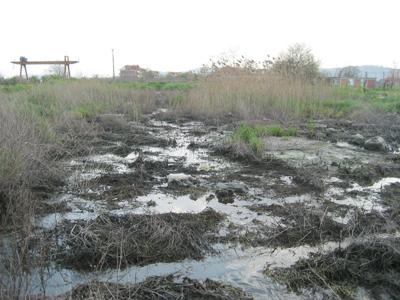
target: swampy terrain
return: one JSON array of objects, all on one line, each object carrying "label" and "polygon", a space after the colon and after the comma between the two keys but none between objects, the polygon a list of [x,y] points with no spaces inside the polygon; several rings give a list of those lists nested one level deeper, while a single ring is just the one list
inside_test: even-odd
[{"label": "swampy terrain", "polygon": [[[91,120],[102,128],[102,132],[90,141],[91,153],[63,160],[62,164],[69,177],[51,195],[38,189],[45,199],[41,204],[35,223],[35,233],[29,240],[29,255],[47,258],[28,269],[26,278],[7,278],[32,298],[61,299],[183,299],[333,299],[337,298],[370,299],[398,299],[400,292],[399,216],[400,160],[396,153],[399,130],[393,128],[389,131],[370,124],[359,124],[343,120],[325,120],[299,125],[295,136],[262,136],[262,152],[253,154],[245,143],[233,142],[231,136],[240,123],[228,118],[224,122],[212,123],[206,121],[172,116],[167,109],[159,109],[146,115],[139,121],[131,121],[123,114],[102,114]],[[3,239],[3,258],[7,255],[7,245],[16,242],[4,234]],[[2,265],[3,274],[7,274],[7,265]]]}]

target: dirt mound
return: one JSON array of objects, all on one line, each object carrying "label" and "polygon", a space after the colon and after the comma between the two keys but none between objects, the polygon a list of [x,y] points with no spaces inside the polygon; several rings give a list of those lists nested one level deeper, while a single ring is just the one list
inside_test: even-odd
[{"label": "dirt mound", "polygon": [[92,282],[88,284],[78,286],[65,296],[65,299],[114,299],[118,300],[131,299],[149,300],[160,299],[170,300],[179,299],[206,299],[211,300],[246,299],[254,299],[242,290],[233,286],[208,279],[203,282],[185,277],[179,282],[171,275],[163,277],[150,277],[141,283],[135,284],[122,284],[98,282]]},{"label": "dirt mound", "polygon": [[340,248],[326,254],[313,254],[307,259],[302,259],[289,268],[266,269],[265,273],[270,276],[287,285],[288,289],[292,291],[299,292],[303,288],[314,288],[318,287],[331,290],[338,298],[353,298],[356,288],[360,286],[367,288],[373,296],[379,299],[397,299],[400,294],[400,238],[389,238],[387,239],[378,239],[359,242],[354,242],[344,249]]},{"label": "dirt mound", "polygon": [[201,259],[206,252],[214,252],[208,241],[207,235],[216,229],[217,225],[224,218],[213,210],[209,209],[197,214],[181,214],[171,213],[155,215],[134,215],[117,216],[106,214],[89,221],[66,222],[57,227],[53,233],[58,236],[58,242],[55,250],[57,261],[62,265],[83,270],[95,270],[107,267],[123,267],[134,264],[143,265],[158,262],[169,262],[182,260],[186,258]]}]

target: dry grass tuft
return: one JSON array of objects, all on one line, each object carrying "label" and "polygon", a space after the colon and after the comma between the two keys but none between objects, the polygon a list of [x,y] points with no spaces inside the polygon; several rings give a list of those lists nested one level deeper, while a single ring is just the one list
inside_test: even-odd
[{"label": "dry grass tuft", "polygon": [[303,288],[322,288],[329,289],[339,298],[353,298],[355,295],[355,290],[358,286],[362,286],[370,290],[373,296],[379,299],[396,299],[400,293],[400,240],[397,238],[386,239],[372,239],[364,241],[351,243],[347,248],[340,248],[326,254],[313,254],[310,258],[300,260],[296,264],[289,268],[280,268],[264,271],[269,275],[287,285],[288,289],[292,291],[299,292]]},{"label": "dry grass tuft", "polygon": [[128,284],[124,285],[114,283],[94,282],[74,288],[72,292],[66,295],[65,299],[114,299],[118,300],[133,299],[148,300],[163,299],[167,300],[184,299],[197,299],[220,300],[236,299],[241,300],[249,300],[253,298],[242,290],[233,286],[208,279],[203,282],[185,277],[181,281],[177,281],[176,277],[170,275],[162,277],[149,277],[144,282],[136,284]]},{"label": "dry grass tuft", "polygon": [[62,243],[57,245],[57,259],[60,264],[83,270],[103,269],[109,267],[115,267],[119,268],[134,264],[144,265],[149,263],[178,261],[186,258],[201,259],[206,252],[212,252],[213,250],[208,241],[207,234],[215,230],[219,222],[223,219],[221,215],[210,209],[197,214],[182,214],[170,213],[154,215],[128,215],[124,216],[102,215],[94,220],[63,224],[56,230]]}]

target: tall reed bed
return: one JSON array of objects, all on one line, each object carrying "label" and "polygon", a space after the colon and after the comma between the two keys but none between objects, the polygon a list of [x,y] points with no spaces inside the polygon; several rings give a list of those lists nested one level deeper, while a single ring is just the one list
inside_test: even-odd
[{"label": "tall reed bed", "polygon": [[328,117],[339,117],[351,113],[360,106],[362,97],[358,91],[349,89],[345,91],[332,87],[320,80],[313,83],[294,79],[287,79],[271,74],[238,73],[233,75],[217,73],[201,79],[195,87],[189,92],[186,100],[178,107],[178,111],[208,118],[220,118],[230,113],[240,119],[248,120],[261,119],[270,119],[283,122],[307,118]]}]

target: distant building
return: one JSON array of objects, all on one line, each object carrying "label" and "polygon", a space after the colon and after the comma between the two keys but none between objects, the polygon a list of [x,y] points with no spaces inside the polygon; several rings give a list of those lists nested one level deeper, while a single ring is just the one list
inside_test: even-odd
[{"label": "distant building", "polygon": [[328,77],[327,79],[329,84],[333,86],[346,87],[360,87],[371,88],[375,88],[377,84],[377,82],[376,78],[354,78],[334,77]]},{"label": "distant building", "polygon": [[137,80],[141,78],[143,78],[142,77],[144,70],[138,65],[126,65],[121,69],[120,70],[120,79],[127,80]]},{"label": "distant building", "polygon": [[138,65],[126,65],[121,69],[120,70],[120,79],[125,80],[131,81],[140,80],[159,80],[161,76],[160,77],[160,72],[142,68]]},{"label": "distant building", "polygon": [[398,87],[400,86],[400,70],[398,69],[392,69],[391,73],[387,76],[383,78],[382,82],[382,86],[385,88],[389,88]]},{"label": "distant building", "polygon": [[377,82],[376,78],[366,78],[368,79],[364,79],[363,86],[367,88],[376,88],[377,84]]}]

